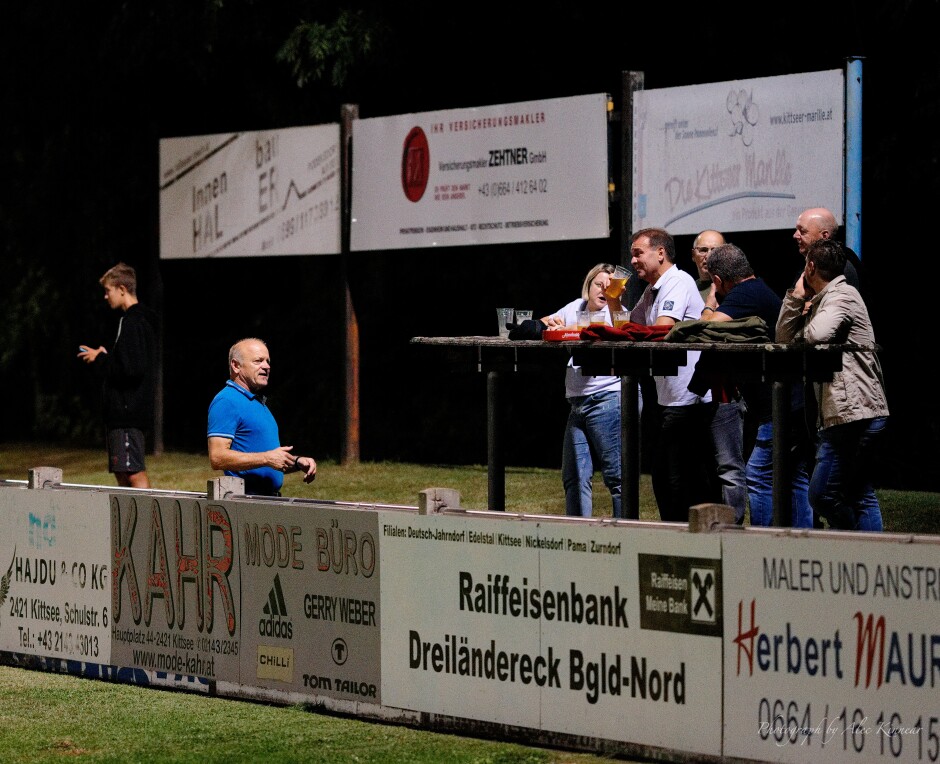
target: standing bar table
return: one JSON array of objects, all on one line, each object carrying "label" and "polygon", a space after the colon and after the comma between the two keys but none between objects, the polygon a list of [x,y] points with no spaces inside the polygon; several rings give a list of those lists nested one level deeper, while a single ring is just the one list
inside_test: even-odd
[{"label": "standing bar table", "polygon": [[527,369],[563,369],[571,357],[584,374],[620,376],[622,384],[622,495],[625,519],[639,519],[640,444],[639,381],[641,377],[677,375],[679,366],[685,366],[688,350],[720,355],[721,369],[738,382],[771,382],[773,398],[773,514],[775,527],[791,525],[791,489],[786,467],[789,444],[790,393],[792,383],[829,381],[842,367],[842,353],[849,351],[877,352],[878,348],[846,344],[800,344],[729,342],[600,341],[578,340],[560,342],[539,340],[510,340],[489,336],[467,336],[459,337],[413,337],[410,343],[435,352],[454,368],[487,373],[488,471],[489,510],[505,510],[505,465],[503,461],[501,375]]}]

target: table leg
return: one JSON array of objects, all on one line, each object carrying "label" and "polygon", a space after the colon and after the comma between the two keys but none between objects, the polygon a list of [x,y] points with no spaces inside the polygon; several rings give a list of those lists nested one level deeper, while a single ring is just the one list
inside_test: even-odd
[{"label": "table leg", "polygon": [[639,519],[640,442],[639,383],[638,377],[624,375],[621,379],[621,473],[623,518],[628,519]]},{"label": "table leg", "polygon": [[774,527],[788,527],[792,525],[792,488],[789,474],[790,448],[791,385],[787,382],[775,381],[772,385],[773,451],[773,484],[772,491],[773,523]]},{"label": "table leg", "polygon": [[503,405],[502,400],[502,381],[500,371],[487,371],[487,447],[488,469],[488,510],[493,511],[505,511],[505,467],[502,436]]}]

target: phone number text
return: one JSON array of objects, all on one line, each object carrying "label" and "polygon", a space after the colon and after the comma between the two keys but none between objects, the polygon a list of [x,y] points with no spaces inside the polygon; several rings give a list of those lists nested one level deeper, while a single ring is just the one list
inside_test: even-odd
[{"label": "phone number text", "polygon": [[525,179],[513,181],[498,181],[481,183],[478,190],[479,195],[486,197],[498,197],[521,194],[542,194],[548,192],[548,182],[546,177],[536,179]]},{"label": "phone number text", "polygon": [[762,740],[774,742],[778,746],[803,746],[836,747],[841,751],[898,758],[904,755],[918,761],[937,762],[940,758],[940,717],[921,714],[914,720],[904,719],[900,713],[881,710],[874,716],[860,708],[842,707],[831,710],[827,703],[820,717],[814,717],[813,703],[800,704],[796,701],[762,698],[758,706],[758,731]]}]

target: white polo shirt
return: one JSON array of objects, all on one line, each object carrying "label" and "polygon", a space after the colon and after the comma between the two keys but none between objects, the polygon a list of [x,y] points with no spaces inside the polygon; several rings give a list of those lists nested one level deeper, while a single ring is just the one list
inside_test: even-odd
[{"label": "white polo shirt", "polygon": [[[641,297],[631,312],[631,321],[652,327],[659,316],[667,316],[677,321],[690,320],[700,320],[704,306],[704,302],[694,280],[690,275],[673,264],[660,277],[655,285],[647,285]],[[700,355],[700,351],[687,351],[687,365],[679,367],[677,376],[654,376],[659,404],[665,406],[682,406],[711,401],[711,391],[700,397],[689,391],[688,387]]]}]

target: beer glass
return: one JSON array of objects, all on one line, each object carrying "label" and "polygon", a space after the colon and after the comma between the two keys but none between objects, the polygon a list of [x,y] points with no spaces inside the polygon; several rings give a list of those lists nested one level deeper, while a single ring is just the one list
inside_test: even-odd
[{"label": "beer glass", "polygon": [[618,298],[624,293],[626,284],[630,277],[630,273],[623,266],[617,265],[615,271],[610,277],[610,283],[604,291],[605,296],[609,298]]}]

